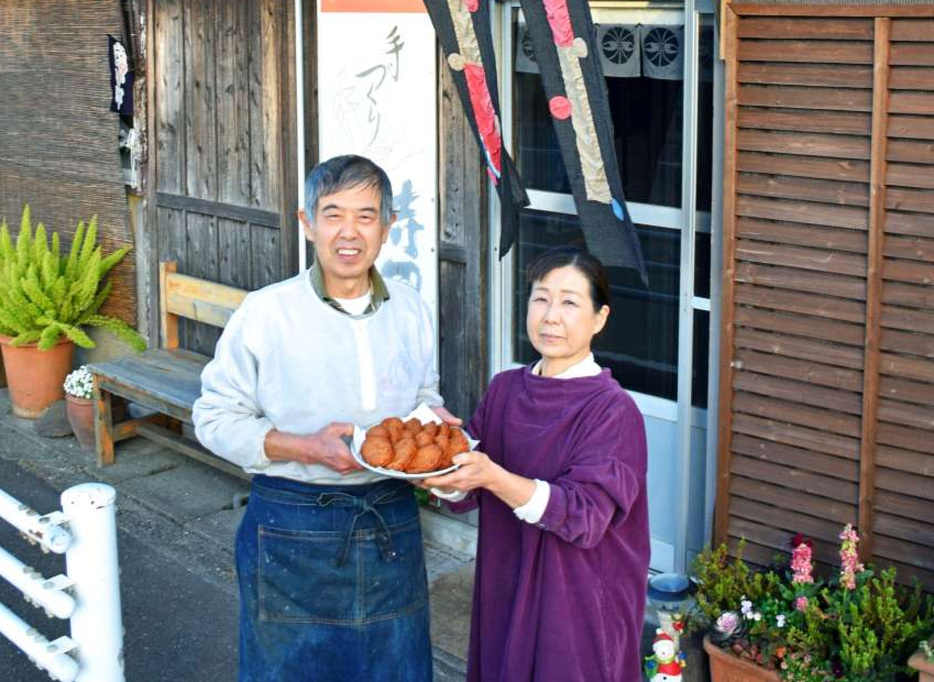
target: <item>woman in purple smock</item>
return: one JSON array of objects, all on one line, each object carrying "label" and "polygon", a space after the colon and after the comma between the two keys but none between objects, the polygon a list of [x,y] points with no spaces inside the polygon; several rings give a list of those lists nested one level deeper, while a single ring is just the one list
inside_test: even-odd
[{"label": "woman in purple smock", "polygon": [[630,396],[594,360],[590,344],[606,323],[609,313],[609,289],[605,268],[592,254],[562,247],[546,252],[529,265],[528,335],[542,359],[531,366],[500,373],[492,381],[466,430],[480,442],[477,451],[457,455],[458,471],[426,481],[459,512],[479,507],[479,535],[468,664],[468,682],[636,682],[641,679],[640,647],[649,559],[649,538],[646,490],[646,441],[642,416]]}]

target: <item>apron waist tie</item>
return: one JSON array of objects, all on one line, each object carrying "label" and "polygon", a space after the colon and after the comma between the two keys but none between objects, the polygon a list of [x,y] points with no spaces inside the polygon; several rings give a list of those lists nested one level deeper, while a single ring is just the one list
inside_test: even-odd
[{"label": "apron waist tie", "polygon": [[318,504],[325,508],[334,502],[340,506],[352,506],[358,509],[353,515],[348,524],[343,544],[336,558],[336,565],[341,566],[345,564],[348,558],[353,534],[360,518],[367,514],[373,514],[379,523],[375,540],[385,561],[392,561],[397,555],[393,547],[391,533],[384,518],[376,506],[387,502],[392,498],[398,495],[398,488],[388,490],[377,488],[362,497],[339,493],[322,493],[318,495],[317,500]]}]

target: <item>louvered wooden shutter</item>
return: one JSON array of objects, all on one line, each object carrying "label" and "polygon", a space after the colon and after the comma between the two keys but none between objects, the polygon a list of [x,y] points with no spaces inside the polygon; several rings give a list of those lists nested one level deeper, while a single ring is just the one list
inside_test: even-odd
[{"label": "louvered wooden shutter", "polygon": [[727,78],[724,220],[724,318],[721,371],[719,481],[715,533],[718,540],[747,539],[746,557],[765,565],[799,531],[815,539],[815,558],[827,564],[837,564],[838,534],[846,522],[859,526],[866,556],[883,565],[896,564],[902,581],[915,577],[934,590],[934,146],[934,18],[934,5],[894,5],[887,9],[854,6],[750,5],[734,3],[725,10]]}]

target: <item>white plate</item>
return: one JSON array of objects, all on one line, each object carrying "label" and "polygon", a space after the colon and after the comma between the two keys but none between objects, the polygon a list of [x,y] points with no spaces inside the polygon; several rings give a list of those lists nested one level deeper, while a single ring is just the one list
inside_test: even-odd
[{"label": "white plate", "polygon": [[[387,477],[414,480],[443,475],[457,470],[459,465],[453,465],[444,469],[422,473],[409,473],[387,469],[380,467],[375,467],[366,462],[360,453],[364,441],[366,437],[366,430],[355,425],[351,451],[353,457],[362,467],[370,471]],[[442,420],[432,409],[422,402],[417,408],[401,419],[405,421],[414,417],[424,424],[431,422],[441,424]],[[467,436],[470,450],[474,449],[479,442]]]}]

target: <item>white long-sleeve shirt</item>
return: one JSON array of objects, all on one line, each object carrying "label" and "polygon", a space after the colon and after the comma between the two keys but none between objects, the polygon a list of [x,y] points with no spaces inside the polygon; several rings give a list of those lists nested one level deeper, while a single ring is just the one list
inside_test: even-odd
[{"label": "white long-sleeve shirt", "polygon": [[216,348],[215,356],[202,373],[202,396],[194,403],[193,418],[197,437],[206,448],[252,473],[280,476],[311,483],[353,485],[377,480],[379,476],[363,470],[343,476],[323,465],[268,461],[264,451],[265,436],[272,429],[302,435],[315,433],[332,422],[347,422],[366,427],[388,416],[404,416],[422,401],[432,406],[442,405],[434,361],[435,337],[428,307],[413,289],[396,281],[385,282],[390,296],[374,313],[360,316],[347,315],[324,302],[315,293],[307,272],[249,294],[228,322]]}]

